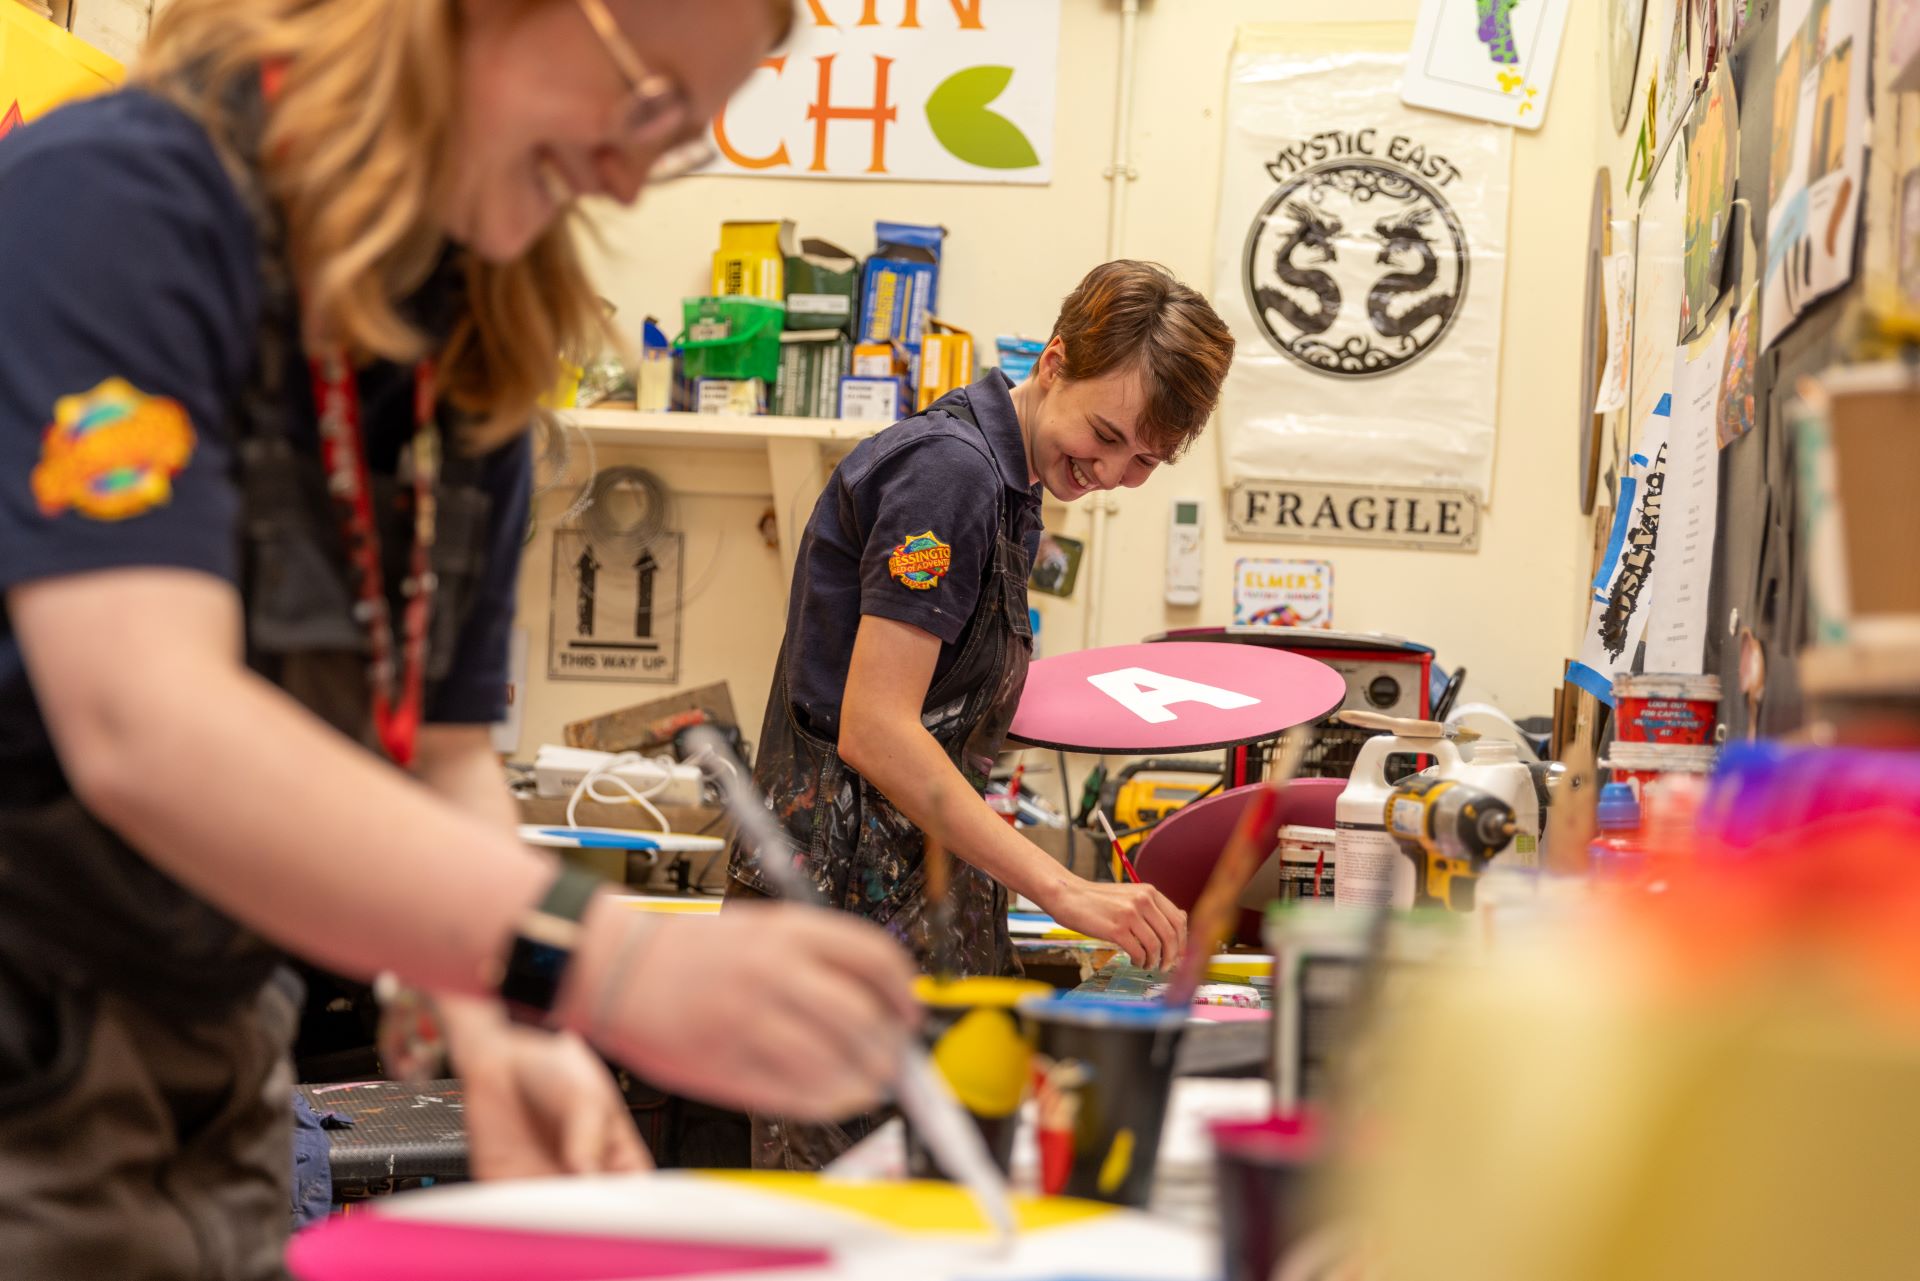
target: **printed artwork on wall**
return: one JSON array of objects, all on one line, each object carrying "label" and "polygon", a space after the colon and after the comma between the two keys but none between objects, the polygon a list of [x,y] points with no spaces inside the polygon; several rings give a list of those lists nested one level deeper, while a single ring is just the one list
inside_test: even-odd
[{"label": "printed artwork on wall", "polygon": [[1762,307],[1762,345],[1769,348],[1814,301],[1846,285],[1852,277],[1869,131],[1868,90],[1872,0],[1781,0],[1773,116],[1772,160]]},{"label": "printed artwork on wall", "polygon": [[812,0],[796,7],[794,33],[786,46],[770,55],[710,127],[717,155],[704,172],[759,177],[1045,184],[1051,180],[1060,33],[1060,0],[1034,0],[989,4],[981,0],[911,0],[880,5],[871,0]]},{"label": "printed artwork on wall", "polygon": [[1409,57],[1401,85],[1402,99],[1410,104],[1528,129],[1538,129],[1543,121],[1571,0],[1423,0]]},{"label": "printed artwork on wall", "polygon": [[1634,90],[1646,10],[1646,0],[1611,0],[1609,23],[1609,91],[1615,131],[1625,130],[1635,102]]},{"label": "printed artwork on wall", "polygon": [[1725,64],[1716,67],[1706,93],[1701,96],[1686,129],[1687,161],[1684,260],[1685,281],[1679,338],[1687,338],[1701,328],[1708,313],[1721,294],[1737,165],[1738,114],[1734,83]]},{"label": "printed artwork on wall", "polygon": [[1510,130],[1406,107],[1397,91],[1407,60],[1404,27],[1243,27],[1231,70],[1213,298],[1240,343],[1220,403],[1226,481],[1287,479],[1465,489],[1485,498],[1491,478],[1509,183]]}]

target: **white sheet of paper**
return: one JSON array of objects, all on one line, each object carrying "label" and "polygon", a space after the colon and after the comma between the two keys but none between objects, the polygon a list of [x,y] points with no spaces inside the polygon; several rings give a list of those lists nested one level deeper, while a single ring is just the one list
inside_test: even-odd
[{"label": "white sheet of paper", "polygon": [[1663,396],[1636,434],[1628,474],[1621,479],[1609,548],[1592,586],[1592,599],[1579,658],[1570,668],[1567,677],[1612,707],[1612,679],[1630,668],[1647,625],[1652,599],[1650,575],[1657,564],[1671,398]]},{"label": "white sheet of paper", "polygon": [[1707,614],[1717,522],[1719,458],[1715,433],[1717,394],[1729,342],[1729,312],[1723,310],[1704,338],[1676,352],[1675,389],[1669,428],[1659,550],[1649,587],[1652,600],[1647,625],[1644,670],[1649,673],[1700,674],[1704,669]]},{"label": "white sheet of paper", "polygon": [[1532,130],[1541,127],[1571,0],[1489,0],[1484,7],[1475,0],[1423,0],[1400,94],[1408,104]]},{"label": "white sheet of paper", "polygon": [[1635,270],[1633,253],[1610,254],[1603,262],[1607,332],[1607,359],[1597,392],[1594,414],[1604,414],[1619,410],[1627,404]]}]

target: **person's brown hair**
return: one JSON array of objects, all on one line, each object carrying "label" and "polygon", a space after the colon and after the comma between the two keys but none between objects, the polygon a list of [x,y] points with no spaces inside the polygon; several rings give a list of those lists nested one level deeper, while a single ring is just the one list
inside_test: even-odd
[{"label": "person's brown hair", "polygon": [[1064,301],[1053,334],[1065,347],[1065,376],[1077,380],[1097,378],[1114,371],[1140,367],[1146,380],[1148,407],[1141,429],[1142,443],[1165,460],[1174,460],[1198,437],[1216,405],[1236,344],[1229,330],[1205,298],[1156,263],[1119,259],[1094,268]]},{"label": "person's brown hair", "polygon": [[[408,362],[424,354],[425,339],[401,310],[433,269],[447,242],[434,213],[447,182],[458,87],[459,0],[172,0],[157,16],[134,79],[172,98],[211,129],[221,126],[218,105],[227,87],[276,63],[286,70],[267,112],[262,161],[268,191],[285,215],[292,269],[301,292],[303,329],[311,338],[344,344],[356,357]],[[581,263],[572,217],[556,221],[516,261],[494,264],[466,255],[467,305],[439,358],[441,383],[450,402],[477,420],[461,443],[480,450],[503,442],[527,428],[539,399],[557,384],[562,359],[581,364],[611,338],[599,299]],[[767,0],[782,39],[794,20],[792,0]]]}]

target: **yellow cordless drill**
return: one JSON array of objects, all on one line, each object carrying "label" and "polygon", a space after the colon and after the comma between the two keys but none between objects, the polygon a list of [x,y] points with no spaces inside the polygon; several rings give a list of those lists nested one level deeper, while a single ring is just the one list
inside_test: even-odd
[{"label": "yellow cordless drill", "polygon": [[1511,841],[1516,829],[1513,809],[1493,794],[1452,781],[1418,774],[1399,782],[1387,801],[1384,818],[1386,828],[1415,866],[1415,907],[1444,906],[1462,912],[1473,910],[1476,880],[1494,856]]}]

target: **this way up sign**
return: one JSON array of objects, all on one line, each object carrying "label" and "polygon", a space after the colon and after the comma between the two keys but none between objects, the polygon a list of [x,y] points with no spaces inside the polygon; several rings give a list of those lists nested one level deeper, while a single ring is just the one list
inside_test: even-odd
[{"label": "this way up sign", "polygon": [[683,559],[681,534],[666,535],[634,556],[613,558],[593,546],[580,531],[563,529],[555,532],[552,598],[552,641],[549,647],[549,678],[558,679],[674,684],[678,682]]},{"label": "this way up sign", "polygon": [[1264,647],[1172,642],[1108,647],[1050,657],[1033,663],[1009,734],[1032,745],[1089,753],[1134,754],[1207,750],[1271,738],[1290,728],[1316,719],[1338,705],[1346,693],[1345,681],[1335,670],[1311,658]]}]

